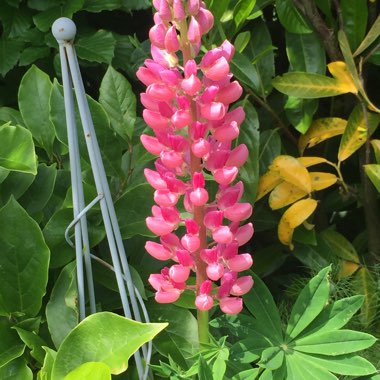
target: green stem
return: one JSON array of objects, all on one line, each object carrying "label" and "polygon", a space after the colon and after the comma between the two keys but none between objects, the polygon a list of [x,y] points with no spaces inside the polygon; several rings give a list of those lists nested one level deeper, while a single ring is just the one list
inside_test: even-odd
[{"label": "green stem", "polygon": [[203,311],[197,310],[198,333],[199,341],[200,345],[206,344],[209,343],[209,316],[207,311]]}]

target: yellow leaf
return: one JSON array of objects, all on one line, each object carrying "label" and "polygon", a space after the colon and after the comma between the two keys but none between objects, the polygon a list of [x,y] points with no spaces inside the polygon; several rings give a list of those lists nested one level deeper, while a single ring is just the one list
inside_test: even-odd
[{"label": "yellow leaf", "polygon": [[293,233],[295,228],[302,224],[315,210],[317,206],[317,201],[313,199],[309,198],[309,199],[300,200],[292,205],[285,211],[280,220],[278,227],[278,235],[279,239],[284,245],[288,245],[292,251],[293,247],[292,240]]},{"label": "yellow leaf", "polygon": [[273,211],[274,210],[279,209],[288,205],[302,198],[308,194],[308,193],[300,189],[294,185],[290,183],[284,181],[276,186],[271,193],[269,197],[269,205]]},{"label": "yellow leaf", "polygon": [[311,157],[305,156],[303,157],[298,157],[297,159],[303,166],[307,168],[308,167],[313,166],[318,164],[327,162],[328,161],[324,158],[320,157]]},{"label": "yellow leaf", "polygon": [[329,187],[336,183],[338,179],[334,174],[322,172],[311,172],[309,173],[310,175],[312,184],[312,188],[314,191],[318,191]]},{"label": "yellow leaf", "polygon": [[312,188],[311,184],[311,180],[308,172],[306,168],[295,158],[291,156],[284,155],[280,155],[275,158],[271,166],[271,171],[277,171],[279,175],[283,180],[292,184],[310,194]]},{"label": "yellow leaf", "polygon": [[359,264],[350,261],[344,260],[343,259],[340,263],[339,267],[339,271],[337,275],[337,278],[338,280],[349,277],[357,271],[360,266]]},{"label": "yellow leaf", "polygon": [[338,135],[343,134],[347,125],[347,121],[343,119],[335,117],[329,118],[323,118],[315,120],[310,127],[305,135],[302,135],[299,140],[299,148],[301,155],[306,148],[314,146],[321,142]]},{"label": "yellow leaf", "polygon": [[279,175],[278,172],[274,172],[270,170],[259,178],[258,187],[256,198],[256,200],[259,200],[274,188],[280,183],[282,182],[282,180]]},{"label": "yellow leaf", "polygon": [[[365,117],[361,104],[355,107],[350,116],[345,130],[341,139],[338,153],[338,157],[339,161],[344,161],[349,157],[365,143],[368,137],[375,131],[380,120],[380,115],[367,111],[367,115]],[[366,121],[368,121],[368,126],[366,122]]]},{"label": "yellow leaf", "polygon": [[367,268],[363,267],[356,272],[355,277],[355,285],[357,294],[361,294],[365,296],[360,315],[361,322],[366,326],[370,325],[374,318],[375,318],[379,299],[378,298],[378,294],[377,283],[370,271]]},{"label": "yellow leaf", "polygon": [[341,61],[334,61],[336,62],[332,62],[327,65],[329,70],[332,75],[337,81],[342,90],[356,94],[358,93],[358,89],[355,84],[353,79],[352,76],[348,70],[345,62]]}]

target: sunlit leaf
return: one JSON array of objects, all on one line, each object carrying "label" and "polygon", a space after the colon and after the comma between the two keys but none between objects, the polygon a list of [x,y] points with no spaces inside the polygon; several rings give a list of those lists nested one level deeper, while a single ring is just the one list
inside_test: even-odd
[{"label": "sunlit leaf", "polygon": [[339,270],[337,274],[337,279],[339,280],[352,276],[360,267],[360,265],[351,261],[343,260],[341,260],[339,264]]},{"label": "sunlit leaf", "polygon": [[325,163],[328,161],[324,158],[320,157],[305,156],[303,157],[298,157],[297,159],[301,164],[307,168],[308,167],[316,165],[323,163]]},{"label": "sunlit leaf", "polygon": [[341,88],[346,90],[346,92],[350,92],[354,94],[358,94],[358,89],[355,84],[353,79],[352,76],[348,70],[345,62],[339,61],[334,61],[336,62],[332,62],[327,65],[328,69],[333,77],[337,80],[338,83]]},{"label": "sunlit leaf", "polygon": [[269,205],[273,211],[274,210],[279,209],[297,201],[307,195],[308,193],[294,185],[290,183],[284,181],[275,187],[272,191],[269,197]]},{"label": "sunlit leaf", "polygon": [[379,193],[380,191],[380,165],[378,164],[367,164],[369,165],[364,165],[365,172],[370,179],[373,184],[376,188]]},{"label": "sunlit leaf", "polygon": [[256,198],[256,200],[259,200],[269,192],[273,190],[276,186],[282,182],[282,180],[277,171],[273,171],[269,170],[269,171],[260,177],[258,184],[258,190]]},{"label": "sunlit leaf", "polygon": [[308,130],[306,134],[300,136],[299,142],[298,144],[301,155],[306,148],[314,146],[321,142],[338,135],[343,134],[344,131],[347,125],[347,121],[343,119],[335,117],[330,118],[326,118],[316,119],[312,124]]},{"label": "sunlit leaf", "polygon": [[337,182],[338,178],[336,175],[330,173],[320,172],[311,172],[309,173],[310,175],[312,184],[312,188],[315,192],[316,191],[322,190],[331,186]]},{"label": "sunlit leaf", "polygon": [[[364,114],[362,106],[360,104],[354,108],[348,120],[347,126],[342,136],[340,144],[338,153],[338,157],[339,161],[344,161],[360,148],[366,141],[366,140],[376,129],[380,121],[380,115],[372,112],[366,111],[366,115]],[[368,120],[368,126],[366,121]]]}]

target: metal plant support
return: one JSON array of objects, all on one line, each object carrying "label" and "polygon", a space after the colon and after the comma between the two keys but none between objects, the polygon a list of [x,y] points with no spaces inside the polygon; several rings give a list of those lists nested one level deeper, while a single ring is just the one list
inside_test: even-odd
[{"label": "metal plant support", "polygon": [[[75,247],[76,253],[78,298],[80,321],[86,317],[85,272],[90,313],[96,313],[96,304],[91,263],[91,259],[103,261],[89,252],[89,241],[86,214],[95,204],[99,203],[109,246],[112,262],[112,266],[107,263],[101,262],[114,271],[125,316],[141,322],[139,303],[144,316],[144,321],[149,322],[148,315],[141,296],[133,283],[130,272],[120,231],[95,132],[73,43],[76,33],[76,27],[73,21],[64,17],[56,20],[52,27],[52,32],[59,45],[60,59],[61,65],[69,149],[72,189],[74,219],[66,229],[65,237],[69,244]],[[77,130],[75,119],[73,88],[74,90],[93,174],[98,196],[86,206],[84,196]],[[140,380],[147,379],[149,372],[148,364],[150,360],[152,347],[150,342],[147,347],[143,346],[141,350],[145,361],[145,369],[143,364],[140,351],[136,352],[134,356]],[[69,233],[73,227],[75,232],[75,243],[70,240]]]}]

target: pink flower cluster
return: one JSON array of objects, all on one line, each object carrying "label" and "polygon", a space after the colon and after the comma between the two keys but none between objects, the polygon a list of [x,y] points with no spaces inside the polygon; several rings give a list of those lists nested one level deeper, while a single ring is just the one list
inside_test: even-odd
[{"label": "pink flower cluster", "polygon": [[[152,0],[157,12],[154,16],[155,25],[150,29],[151,52],[153,59],[145,60],[145,66],[138,69],[137,76],[147,87],[146,92],[141,94],[141,101],[144,106],[143,117],[155,136],[143,134],[140,139],[146,150],[158,157],[155,163],[155,170],[145,169],[144,173],[147,180],[155,190],[152,215],[146,219],[147,227],[160,238],[160,243],[149,241],[145,244],[147,252],[158,260],[173,260],[175,264],[162,270],[160,274],[152,274],[148,280],[156,292],[155,299],[161,303],[175,302],[184,290],[195,288],[186,284],[192,270],[196,274],[197,280],[195,305],[200,310],[209,310],[217,299],[223,312],[233,314],[240,312],[243,306],[241,296],[249,291],[253,284],[252,276],[238,277],[238,273],[250,268],[253,262],[250,253],[239,253],[238,248],[250,240],[253,234],[253,227],[251,223],[240,226],[240,222],[250,217],[253,207],[248,203],[239,202],[244,191],[242,182],[234,183],[239,169],[246,161],[249,153],[245,144],[234,146],[233,141],[239,134],[239,128],[245,116],[242,106],[229,111],[230,104],[238,100],[243,90],[237,81],[232,81],[229,64],[235,49],[228,41],[204,54],[199,64],[194,60],[200,49],[202,35],[208,32],[213,24],[213,16],[199,0]],[[205,183],[205,175],[212,176],[219,186],[212,202]],[[177,207],[180,198],[189,217],[182,217]],[[186,231],[180,239],[174,232],[180,226],[184,226]],[[183,66],[179,65],[178,51],[183,56]]]}]

